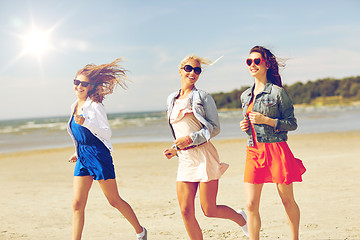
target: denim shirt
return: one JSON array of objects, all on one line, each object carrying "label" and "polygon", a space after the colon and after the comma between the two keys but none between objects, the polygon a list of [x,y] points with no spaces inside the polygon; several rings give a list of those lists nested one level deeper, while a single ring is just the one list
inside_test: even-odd
[{"label": "denim shirt", "polygon": [[[254,98],[253,112],[258,112],[270,118],[275,119],[275,125],[274,127],[264,124],[256,124],[254,125],[257,141],[266,143],[287,141],[287,132],[297,129],[297,122],[295,117],[293,104],[285,89],[283,88],[268,82],[263,91],[256,95],[255,100]],[[244,117],[247,118],[246,112],[253,96],[253,92],[254,86],[242,92],[241,99]],[[254,146],[251,128],[246,132],[248,135],[248,146]]]},{"label": "denim shirt", "polygon": [[[203,127],[202,129],[196,132],[193,132],[189,135],[193,142],[190,146],[193,145],[198,145],[202,143],[206,142],[220,133],[220,124],[217,110],[216,105],[211,95],[205,91],[199,90],[194,87],[190,94],[190,102],[193,112],[194,116],[199,120]],[[169,95],[167,99],[167,115],[174,139],[176,139],[176,137],[171,124],[170,123],[170,117],[176,98],[180,95],[180,90]]]}]

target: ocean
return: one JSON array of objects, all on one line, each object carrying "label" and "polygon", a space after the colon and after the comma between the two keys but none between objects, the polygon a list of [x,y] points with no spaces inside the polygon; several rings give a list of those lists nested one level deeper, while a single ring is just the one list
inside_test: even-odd
[{"label": "ocean", "polygon": [[[34,150],[54,148],[68,147],[73,145],[72,141],[66,130],[66,126],[69,116],[61,116],[57,117],[23,119],[0,121],[0,153],[5,153],[28,150]],[[113,134],[112,139],[112,143],[153,142],[172,141],[171,133],[167,122],[166,113],[158,111],[152,112],[122,113],[114,113],[108,114],[109,121]],[[351,106],[333,106],[311,107],[295,107],[295,114],[298,121],[298,129],[288,134],[296,134],[330,132],[360,131],[360,105],[353,105]],[[215,139],[245,138],[246,137],[239,127],[239,123],[242,119],[242,110],[233,111],[220,111],[219,114],[221,126],[221,133]]]}]

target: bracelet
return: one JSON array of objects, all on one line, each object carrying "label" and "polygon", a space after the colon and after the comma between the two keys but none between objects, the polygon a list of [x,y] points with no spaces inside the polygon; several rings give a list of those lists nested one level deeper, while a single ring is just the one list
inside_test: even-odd
[{"label": "bracelet", "polygon": [[190,136],[188,136],[186,137],[188,145],[189,145],[193,142],[191,142],[192,138],[191,140]]}]

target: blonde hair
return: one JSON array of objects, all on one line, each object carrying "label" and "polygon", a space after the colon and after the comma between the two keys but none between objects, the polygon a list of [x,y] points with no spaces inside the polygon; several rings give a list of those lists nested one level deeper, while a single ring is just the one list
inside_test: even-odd
[{"label": "blonde hair", "polygon": [[205,65],[211,65],[212,63],[212,61],[208,59],[199,57],[195,55],[190,55],[186,57],[181,61],[179,68],[180,68],[180,69],[184,67],[186,62],[189,60],[193,60],[198,62],[202,68],[202,64]]},{"label": "blonde hair", "polygon": [[116,86],[118,85],[124,89],[128,88],[127,87],[126,82],[128,80],[126,75],[126,71],[119,63],[123,58],[119,58],[108,64],[97,65],[93,64],[89,64],[84,67],[77,72],[76,76],[80,75],[84,75],[88,78],[90,83],[94,86],[92,90],[90,90],[88,94],[91,99],[95,102],[102,103],[106,95],[111,94]]}]

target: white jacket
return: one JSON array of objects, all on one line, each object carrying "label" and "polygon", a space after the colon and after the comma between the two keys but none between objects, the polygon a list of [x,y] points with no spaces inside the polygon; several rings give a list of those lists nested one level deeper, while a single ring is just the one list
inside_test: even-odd
[{"label": "white jacket", "polygon": [[[112,135],[112,132],[109,125],[105,109],[102,103],[97,103],[93,101],[88,97],[82,108],[83,118],[84,116],[85,120],[82,126],[85,127],[91,131],[91,133],[104,143],[107,148],[111,151],[113,151],[113,148],[110,139]],[[73,115],[75,111],[75,107],[77,106],[77,101],[71,105],[71,116],[68,122],[67,129],[69,133],[72,138],[76,148],[76,155],[77,153],[77,142],[74,137],[70,127],[71,120]]]}]

